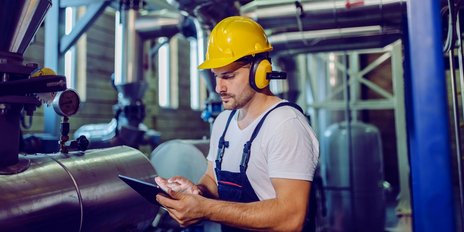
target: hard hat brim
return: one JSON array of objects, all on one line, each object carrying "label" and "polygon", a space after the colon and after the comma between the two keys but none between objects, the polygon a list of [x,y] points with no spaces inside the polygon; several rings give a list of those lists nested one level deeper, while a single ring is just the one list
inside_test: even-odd
[{"label": "hard hat brim", "polygon": [[230,64],[239,59],[248,55],[250,55],[254,56],[261,53],[270,51],[273,49],[271,45],[269,47],[259,50],[254,51],[253,53],[245,54],[242,55],[237,57],[219,58],[212,59],[206,60],[201,64],[198,67],[198,69],[210,69],[223,67]]},{"label": "hard hat brim", "polygon": [[207,60],[203,62],[203,63],[198,66],[198,69],[210,69],[223,67],[232,63],[238,59],[236,58],[224,58],[222,59]]}]

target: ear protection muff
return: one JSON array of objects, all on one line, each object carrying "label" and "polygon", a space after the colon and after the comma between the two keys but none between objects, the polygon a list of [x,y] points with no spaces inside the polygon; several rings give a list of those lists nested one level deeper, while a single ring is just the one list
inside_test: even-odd
[{"label": "ear protection muff", "polygon": [[268,73],[272,73],[272,66],[269,58],[267,57],[261,57],[257,56],[259,57],[255,57],[253,61],[250,69],[249,82],[251,87],[258,92],[262,90],[268,86],[270,81],[267,77]]}]

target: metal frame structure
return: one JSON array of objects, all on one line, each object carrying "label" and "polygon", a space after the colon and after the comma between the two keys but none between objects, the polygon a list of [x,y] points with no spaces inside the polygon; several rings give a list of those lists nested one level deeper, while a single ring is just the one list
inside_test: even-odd
[{"label": "metal frame structure", "polygon": [[[350,67],[349,69],[342,63],[335,61],[335,68],[342,73],[350,76],[349,81],[351,92],[349,107],[352,111],[352,118],[356,119],[357,110],[366,110],[393,109],[395,116],[395,123],[397,150],[398,167],[400,180],[400,192],[399,201],[396,210],[399,214],[407,215],[411,214],[409,175],[409,165],[407,144],[406,121],[403,76],[403,72],[402,61],[403,57],[401,40],[399,40],[381,49],[373,49],[348,52]],[[372,82],[364,78],[365,75],[390,59],[393,87],[393,94]],[[337,100],[333,98],[345,90],[345,85],[340,85],[323,101],[316,100],[313,104],[309,104],[308,107],[313,107],[316,109],[342,110],[346,108],[346,100]],[[359,86],[362,84],[366,86],[378,94],[384,99],[366,100],[359,100]],[[370,53],[384,53],[373,61],[363,69],[359,71],[359,55]],[[318,54],[318,58],[327,62],[327,57]]]}]

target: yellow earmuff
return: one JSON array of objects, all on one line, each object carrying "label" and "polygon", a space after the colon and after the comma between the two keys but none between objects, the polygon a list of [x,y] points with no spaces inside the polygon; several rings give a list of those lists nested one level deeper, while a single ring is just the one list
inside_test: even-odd
[{"label": "yellow earmuff", "polygon": [[253,62],[250,71],[250,75],[249,81],[250,85],[254,90],[259,91],[263,90],[265,88],[269,85],[269,81],[271,81],[267,78],[267,74],[272,72],[272,66],[270,61],[269,58],[265,57],[257,57]]}]

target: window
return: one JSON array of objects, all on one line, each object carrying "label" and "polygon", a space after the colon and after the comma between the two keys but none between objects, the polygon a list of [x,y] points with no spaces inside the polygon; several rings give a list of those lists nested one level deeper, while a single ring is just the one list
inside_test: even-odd
[{"label": "window", "polygon": [[[69,50],[65,52],[64,59],[64,74],[66,78],[68,88],[72,88],[77,90],[79,94],[81,101],[85,101],[86,97],[86,61],[87,57],[86,50],[86,42],[87,40],[85,32],[79,39],[74,46],[72,46]],[[65,10],[65,34],[67,35],[71,33],[75,24],[79,17],[85,14],[85,7],[73,8],[75,7],[67,7]]]},{"label": "window", "polygon": [[198,51],[197,47],[198,45],[196,39],[189,39],[190,45],[190,105],[192,109],[196,110],[200,110],[202,107],[204,105],[207,93],[205,84],[204,79],[200,77],[199,72],[197,67],[198,65]]},{"label": "window", "polygon": [[178,108],[179,103],[178,84],[178,51],[177,40],[174,36],[169,43],[165,43],[159,48],[158,53],[158,74],[159,80],[158,84],[159,100],[159,104],[161,107],[174,109]]},{"label": "window", "polygon": [[[73,46],[67,51],[66,52],[64,56],[64,73],[66,77],[67,85],[68,88],[75,88],[76,85],[75,80],[75,66],[76,62],[75,55],[75,46]],[[75,16],[76,15],[75,8],[69,7],[68,6],[65,10],[65,33],[66,35],[70,34],[73,28],[75,21],[76,21]]]}]

